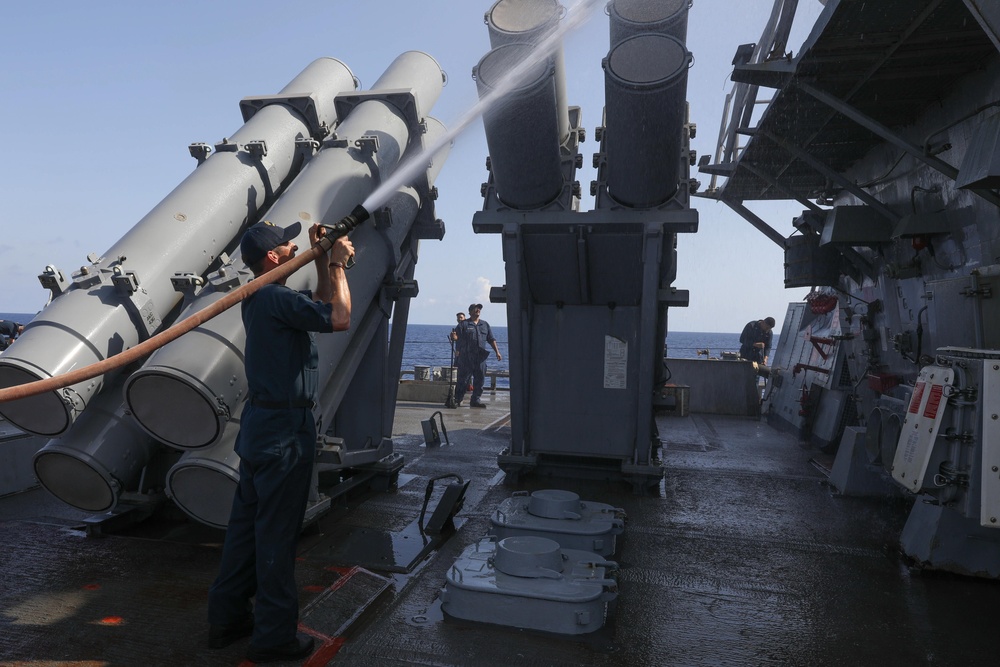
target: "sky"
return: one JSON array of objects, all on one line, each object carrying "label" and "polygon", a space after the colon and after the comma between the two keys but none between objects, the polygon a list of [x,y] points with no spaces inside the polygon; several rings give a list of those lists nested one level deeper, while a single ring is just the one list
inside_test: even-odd
[{"label": "sky", "polygon": [[[0,140],[4,149],[0,164],[0,312],[34,313],[49,299],[36,278],[48,264],[70,273],[86,263],[88,253],[103,254],[197,166],[187,149],[194,141],[215,144],[242,125],[239,102],[242,97],[275,94],[314,59],[328,55],[345,63],[367,89],[400,52],[419,49],[436,58],[449,80],[431,114],[446,125],[461,118],[478,99],[471,70],[490,49],[484,16],[495,0],[243,0],[236,2],[193,0],[152,3],[121,0],[36,0],[8,5],[0,29]],[[773,315],[780,326],[789,302],[803,299],[808,290],[783,288],[783,251],[723,204],[695,197],[700,220],[699,232],[679,236],[677,288],[690,290],[690,307],[670,309],[669,322],[672,331],[739,332],[747,321]],[[479,185],[486,180],[486,143],[481,121],[474,122],[458,137],[437,180],[436,214],[447,226],[444,241],[422,241],[416,275],[420,293],[411,305],[411,323],[448,324],[471,302],[485,303],[483,318],[498,326],[506,325],[504,305],[488,303],[489,288],[505,282],[499,235],[473,233],[472,215],[483,207]],[[699,154],[714,154],[736,46],[758,41],[773,0],[694,0],[690,11],[687,46],[694,58],[687,82],[691,119],[699,127],[693,146]],[[576,172],[584,194],[581,211],[593,208],[588,185],[597,175],[590,165],[604,102],[604,75],[600,63],[609,50],[608,17],[599,9],[583,27],[565,37],[567,103],[580,107],[588,141],[581,146],[584,167]],[[786,237],[802,205],[747,202],[747,206]],[[796,54],[823,7],[819,0],[801,0],[788,48]],[[711,177],[696,175],[705,187]]]}]

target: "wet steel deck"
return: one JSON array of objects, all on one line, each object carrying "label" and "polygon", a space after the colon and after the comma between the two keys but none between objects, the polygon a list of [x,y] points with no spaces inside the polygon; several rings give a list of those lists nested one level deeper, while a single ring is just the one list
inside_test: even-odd
[{"label": "wet steel deck", "polygon": [[[443,619],[437,599],[447,571],[461,550],[486,532],[492,510],[515,490],[504,485],[495,456],[508,443],[505,394],[495,395],[488,410],[444,410],[451,446],[424,448],[419,423],[438,407],[410,402],[398,405],[396,449],[407,459],[396,491],[350,498],[306,532],[298,565],[303,627],[320,641],[306,665],[990,665],[1000,645],[993,618],[1000,603],[1000,584],[911,571],[898,554],[897,539],[908,508],[903,501],[842,498],[831,492],[813,450],[753,419],[699,415],[659,419],[667,471],[658,497],[638,497],[621,483],[523,478],[520,489],[561,488],[577,492],[581,498],[625,508],[629,518],[614,558],[620,565],[620,592],[604,629],[584,638],[573,638]],[[166,513],[123,534],[88,538],[81,527],[86,516],[36,490],[0,499],[0,665],[237,665],[244,661],[245,640],[219,652],[206,649],[206,591],[216,572],[222,533]],[[471,481],[456,533],[408,574],[356,568],[342,560],[346,542],[413,552],[406,529],[418,516],[428,477],[453,472]]]}]

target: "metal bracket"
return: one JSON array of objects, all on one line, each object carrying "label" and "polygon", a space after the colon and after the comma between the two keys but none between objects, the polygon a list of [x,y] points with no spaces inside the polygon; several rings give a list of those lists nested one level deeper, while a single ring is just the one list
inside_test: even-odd
[{"label": "metal bracket", "polygon": [[434,219],[434,220],[412,226],[412,233],[417,240],[443,240],[445,233],[445,227],[444,222],[440,219]]},{"label": "metal bracket", "polygon": [[329,148],[347,148],[349,144],[348,140],[339,138],[336,132],[332,132],[327,138],[323,140],[322,145]]},{"label": "metal bracket", "polygon": [[202,287],[205,283],[204,279],[194,273],[186,272],[176,272],[170,279],[172,285],[174,290],[182,294],[187,298],[193,297],[198,288]]},{"label": "metal bracket", "polygon": [[[463,507],[465,494],[470,482],[464,480],[458,475],[454,473],[447,473],[429,478],[425,492],[425,496],[418,521],[418,525],[425,534],[439,535],[451,523],[453,518]],[[427,507],[433,491],[435,481],[452,477],[458,482],[447,485],[428,521],[424,523]]]},{"label": "metal bracket", "polygon": [[136,320],[143,328],[139,333],[145,333],[147,337],[151,337],[159,328],[162,324],[161,318],[157,315],[151,297],[144,289],[140,289],[123,301],[126,307],[133,312]]},{"label": "metal bracket", "polygon": [[416,298],[419,290],[417,281],[413,280],[399,280],[393,283],[384,285],[382,289],[384,298],[391,301],[397,301],[401,299],[409,299]]},{"label": "metal bracket", "polygon": [[208,277],[208,282],[216,292],[228,292],[244,284],[249,281],[249,272],[236,270],[232,265],[222,267]]},{"label": "metal bracket", "polygon": [[50,290],[53,299],[69,289],[70,284],[62,272],[57,269],[52,265],[48,265],[42,273],[38,275],[38,279],[44,289]]},{"label": "metal bracket", "polygon": [[238,144],[234,143],[230,143],[228,138],[224,138],[221,142],[215,144],[215,150],[217,153],[224,152],[238,152],[239,148]]},{"label": "metal bracket", "polygon": [[424,114],[417,107],[418,102],[412,89],[389,89],[372,91],[347,92],[336,95],[334,103],[338,119],[343,122],[354,108],[366,101],[375,100],[387,103],[397,108],[402,114],[412,135],[417,136],[421,134],[421,124]]},{"label": "metal bracket", "polygon": [[[424,437],[425,444],[428,448],[433,447],[439,447],[441,444],[441,438],[440,433],[443,433],[446,445],[450,446],[450,442],[444,422],[441,410],[433,412],[429,419],[420,422]],[[440,432],[435,421],[434,417],[438,417],[440,424]]]},{"label": "metal bracket", "polygon": [[99,270],[95,267],[85,266],[81,266],[78,272],[73,274],[73,282],[78,288],[87,289],[102,283],[103,279]]},{"label": "metal bracket", "polygon": [[962,296],[969,297],[974,297],[987,299],[992,297],[992,291],[990,285],[984,285],[977,289],[969,287],[965,288],[959,292]]},{"label": "metal bracket", "polygon": [[[796,64],[786,60],[773,60],[764,62],[754,63],[745,62],[735,64],[731,77],[733,83],[744,83],[776,89],[784,88],[791,80],[796,70]],[[736,58],[740,57],[739,51]]]},{"label": "metal bracket", "polygon": [[658,290],[658,301],[661,305],[665,305],[669,307],[685,307],[689,306],[689,290],[683,290],[672,287]]},{"label": "metal bracket", "polygon": [[360,149],[366,160],[379,151],[379,139],[377,135],[364,135],[354,142],[355,147]]},{"label": "metal bracket", "polygon": [[113,269],[111,279],[113,284],[120,295],[124,297],[129,298],[139,290],[139,279],[134,271],[124,271],[121,266],[117,266]]},{"label": "metal bracket", "polygon": [[493,304],[507,303],[507,289],[505,285],[503,286],[492,286],[489,295],[489,301]]},{"label": "metal bracket", "polygon": [[298,154],[307,160],[313,157],[321,148],[321,143],[315,139],[307,138],[300,138],[295,141],[295,148]]},{"label": "metal bracket", "polygon": [[829,353],[825,352],[821,347],[821,345],[827,345],[832,346],[837,342],[831,338],[819,337],[809,337],[808,340],[824,361],[829,358]]},{"label": "metal bracket", "polygon": [[267,155],[267,148],[265,140],[257,140],[246,143],[244,147],[245,149],[251,157],[259,162],[264,157]]},{"label": "metal bracket", "polygon": [[196,142],[189,145],[189,152],[197,161],[199,166],[200,165],[205,162],[212,152],[212,147],[205,143],[201,142]]},{"label": "metal bracket", "polygon": [[329,134],[330,129],[325,122],[321,122],[319,118],[317,101],[312,94],[291,96],[281,95],[252,96],[244,98],[240,101],[240,107],[244,122],[248,122],[260,109],[273,104],[281,104],[290,107],[304,118],[314,139],[321,139]]}]

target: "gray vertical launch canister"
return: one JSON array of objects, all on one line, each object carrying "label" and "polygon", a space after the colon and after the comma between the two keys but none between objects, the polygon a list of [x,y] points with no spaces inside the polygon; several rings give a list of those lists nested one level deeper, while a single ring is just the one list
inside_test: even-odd
[{"label": "gray vertical launch canister", "polygon": [[[503,204],[518,209],[530,209],[542,207],[556,199],[563,188],[560,149],[560,137],[556,111],[557,102],[552,58],[530,61],[534,48],[525,44],[507,44],[493,49],[482,58],[474,71],[480,99],[492,94],[498,95],[498,102],[487,106],[482,116],[490,155],[490,164],[497,195]],[[508,74],[514,70],[524,74],[512,81]]]},{"label": "gray vertical launch canister", "polygon": [[[341,120],[334,139],[313,158],[265,217],[282,228],[301,220],[303,230],[295,242],[300,248],[308,247],[308,226],[317,222],[333,224],[370,196],[382,178],[393,172],[403,152],[421,130],[417,119],[438,100],[445,77],[435,60],[422,52],[407,52],[396,58],[370,90],[339,97],[337,103]],[[247,392],[243,363],[244,332],[239,308],[232,308],[157,351],[126,381],[126,401],[144,429],[166,444],[179,449],[205,448],[216,443]],[[219,292],[238,286],[250,278],[237,251],[231,264],[223,268],[224,275],[211,275],[209,282],[217,290],[205,289],[183,315],[200,310],[223,295]],[[357,267],[349,274],[353,302],[363,305],[371,293],[355,293],[364,274],[373,268],[366,258],[378,249],[363,243],[356,246]],[[290,276],[285,284],[296,290],[315,289],[315,272],[307,267]]]},{"label": "gray vertical launch canister", "polygon": [[605,142],[608,173],[607,182],[610,196],[620,204],[635,208],[650,208],[666,203],[676,192],[680,176],[682,132],[685,115],[686,86],[690,55],[683,44],[675,38],[653,34],[639,34],[614,45],[604,62],[606,90]]},{"label": "gray vertical launch canister", "polygon": [[[547,45],[546,40],[555,28],[564,13],[562,8],[556,0],[500,0],[484,15],[488,27],[491,48],[514,43],[538,45]],[[556,94],[556,109],[559,132],[559,141],[562,145],[567,139],[570,127],[565,78],[565,61],[563,47],[559,44],[551,49],[554,69],[554,79]]]},{"label": "gray vertical launch canister", "polygon": [[190,517],[207,525],[224,529],[228,524],[233,500],[239,480],[239,457],[234,450],[235,442],[239,429],[239,418],[227,424],[221,439],[213,446],[185,452],[169,470],[166,477],[166,494]]},{"label": "gray vertical launch canister", "polygon": [[675,38],[686,44],[688,12],[692,0],[614,0],[607,5],[610,22],[610,43],[612,47],[630,37],[644,33],[654,33]]},{"label": "gray vertical launch canister", "polygon": [[[181,300],[171,283],[171,276],[178,273],[201,276],[231,248],[247,223],[254,222],[294,176],[302,160],[295,143],[302,138],[321,138],[335,122],[334,95],[355,86],[351,71],[338,60],[325,58],[313,62],[277,95],[243,100],[245,123],[233,136],[216,145],[215,152],[205,160],[206,146],[199,154],[200,166],[111,248],[76,273],[65,292],[57,286],[53,300],[0,359],[0,388],[56,376],[101,361],[155,334]],[[66,388],[0,404],[0,413],[16,426],[35,434],[54,436],[65,432],[106,382],[102,376]]]},{"label": "gray vertical launch canister", "polygon": [[34,455],[34,467],[37,478],[48,491],[67,504],[86,511],[95,512],[111,511],[116,506],[121,494],[126,491],[135,491],[144,469],[158,450],[165,451],[151,438],[142,432],[128,415],[116,386],[120,391],[120,382],[115,382],[110,391],[104,392],[95,398],[91,407],[62,437],[50,441]]}]

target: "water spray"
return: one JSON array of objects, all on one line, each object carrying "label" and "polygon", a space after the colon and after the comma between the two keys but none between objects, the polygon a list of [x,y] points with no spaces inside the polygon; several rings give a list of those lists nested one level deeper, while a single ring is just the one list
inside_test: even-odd
[{"label": "water spray", "polygon": [[505,95],[522,83],[538,65],[539,60],[548,58],[553,54],[567,34],[582,26],[592,15],[598,7],[606,5],[606,0],[581,0],[568,9],[563,19],[515,66],[495,84],[494,89],[485,95],[454,123],[450,124],[448,132],[426,147],[423,152],[403,161],[391,176],[386,179],[362,204],[369,211],[379,208],[396,189],[412,181],[421,170],[426,168],[425,156],[435,154],[452,141],[489,108],[496,104]]}]

